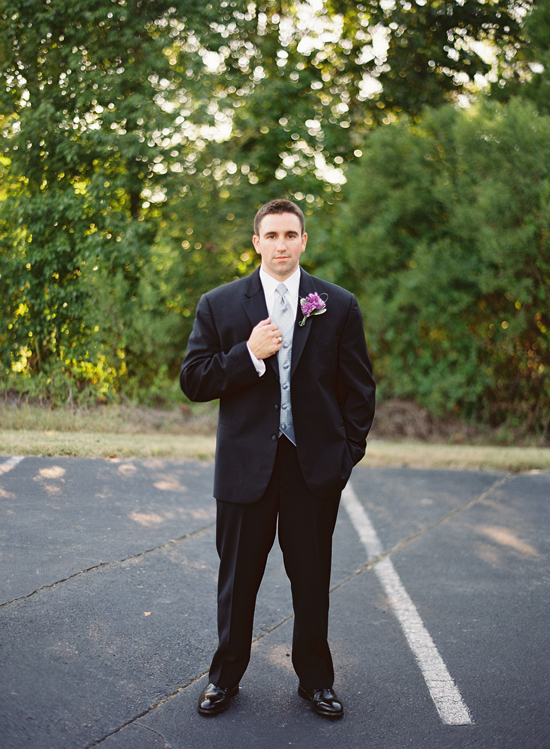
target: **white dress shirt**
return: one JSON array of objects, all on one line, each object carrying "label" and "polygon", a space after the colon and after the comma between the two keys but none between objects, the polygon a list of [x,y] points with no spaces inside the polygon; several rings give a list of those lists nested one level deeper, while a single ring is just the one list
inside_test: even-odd
[{"label": "white dress shirt", "polygon": [[[261,266],[259,272],[264,294],[269,317],[272,317],[273,308],[276,300],[276,289],[281,282],[269,275]],[[283,282],[287,289],[286,298],[291,307],[294,312],[294,319],[296,316],[299,292],[300,276],[300,267],[298,266],[295,272]],[[264,376],[266,369],[265,361],[257,358],[252,352],[247,344],[248,349],[253,363],[259,375]]]}]

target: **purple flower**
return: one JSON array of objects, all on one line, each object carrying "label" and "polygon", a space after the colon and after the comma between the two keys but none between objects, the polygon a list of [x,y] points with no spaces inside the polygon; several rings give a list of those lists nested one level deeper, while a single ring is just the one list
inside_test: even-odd
[{"label": "purple flower", "polygon": [[[302,320],[299,323],[300,326],[304,326],[306,321],[310,316],[322,314],[326,312],[326,299],[323,299],[320,295],[315,292],[311,293],[305,298],[300,299],[301,310],[304,316]],[[328,298],[328,295],[324,294],[324,296]]]}]

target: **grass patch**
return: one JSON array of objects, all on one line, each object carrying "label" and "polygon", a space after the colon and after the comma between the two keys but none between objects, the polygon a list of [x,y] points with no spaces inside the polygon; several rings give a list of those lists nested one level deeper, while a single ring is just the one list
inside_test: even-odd
[{"label": "grass patch", "polygon": [[[166,410],[131,406],[104,406],[91,409],[53,409],[27,404],[0,403],[0,455],[61,456],[132,459],[159,458],[179,460],[214,460],[217,404],[184,404],[178,409]],[[511,472],[534,470],[550,471],[550,448],[529,446],[522,447],[472,444],[450,444],[444,439],[430,442],[412,438],[377,438],[376,429],[361,464],[375,467],[402,466],[425,468],[492,470]]]},{"label": "grass patch", "polygon": [[31,456],[61,456],[95,458],[159,458],[181,460],[213,460],[215,453],[215,437],[197,434],[187,435],[131,433],[80,432],[21,430],[0,430],[0,454],[6,456],[16,455]]},{"label": "grass patch", "polygon": [[550,469],[550,448],[539,447],[509,447],[470,445],[431,444],[411,441],[399,442],[371,440],[368,445],[367,452],[360,464],[379,467],[388,466],[408,466],[418,468],[426,468],[482,470],[495,470],[514,473],[532,470],[545,471]]},{"label": "grass patch", "polygon": [[217,423],[217,405],[212,403],[188,405],[184,403],[178,408],[169,410],[132,405],[109,405],[90,408],[52,408],[24,403],[19,404],[0,404],[0,428],[4,430],[20,430],[76,433],[80,432],[126,434],[150,434],[193,435],[197,434],[214,435]]}]

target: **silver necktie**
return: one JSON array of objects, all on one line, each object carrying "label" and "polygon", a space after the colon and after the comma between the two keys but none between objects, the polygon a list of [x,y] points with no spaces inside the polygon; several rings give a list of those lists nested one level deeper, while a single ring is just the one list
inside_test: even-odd
[{"label": "silver necktie", "polygon": [[278,353],[279,374],[281,391],[280,430],[294,445],[296,444],[292,416],[290,392],[290,381],[292,346],[295,318],[292,309],[285,296],[288,290],[284,283],[280,283],[277,287],[274,307],[272,317],[281,332],[282,340],[282,346]]}]

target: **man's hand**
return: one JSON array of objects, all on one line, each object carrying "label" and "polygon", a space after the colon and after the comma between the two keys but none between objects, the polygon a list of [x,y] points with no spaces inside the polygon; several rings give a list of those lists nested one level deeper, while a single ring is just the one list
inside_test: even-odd
[{"label": "man's hand", "polygon": [[259,322],[253,329],[248,342],[249,348],[256,358],[261,360],[266,359],[278,352],[282,344],[282,336],[276,324],[271,322],[270,317]]}]

